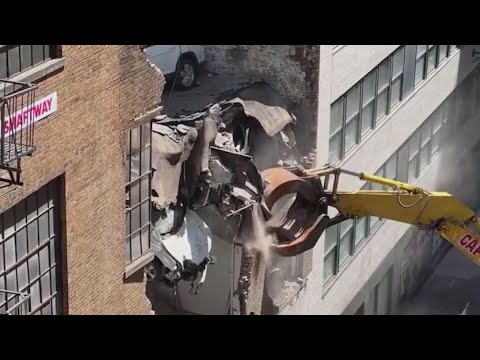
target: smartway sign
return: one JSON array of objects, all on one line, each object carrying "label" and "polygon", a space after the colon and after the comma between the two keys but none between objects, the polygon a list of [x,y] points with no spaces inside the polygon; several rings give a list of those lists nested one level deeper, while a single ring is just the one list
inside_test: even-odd
[{"label": "smartway sign", "polygon": [[9,136],[22,129],[32,122],[32,116],[33,118],[33,122],[37,122],[43,119],[57,110],[57,93],[55,92],[45,97],[38,100],[31,106],[26,107],[16,112],[13,116],[7,117],[5,119],[3,132],[5,137]]}]

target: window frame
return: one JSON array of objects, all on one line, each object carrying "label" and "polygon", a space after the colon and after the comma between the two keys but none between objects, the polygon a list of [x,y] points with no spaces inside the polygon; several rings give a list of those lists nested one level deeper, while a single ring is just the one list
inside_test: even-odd
[{"label": "window frame", "polygon": [[[419,56],[418,53],[418,47],[421,45],[416,45],[415,62],[415,72],[414,85],[414,89],[415,89],[419,86],[426,80],[427,76],[428,56],[428,45],[424,45],[425,47],[425,52]],[[417,79],[417,68],[419,61],[422,57],[423,59],[423,64],[422,75],[421,79]]]},{"label": "window frame", "polygon": [[[340,103],[343,112],[342,115],[341,127],[329,135],[329,146],[336,135],[340,137],[339,153],[335,152],[335,157],[332,157],[329,151],[329,162],[334,163],[339,162],[352,153],[369,135],[373,131],[385,121],[391,113],[403,100],[403,87],[405,67],[405,46],[403,45],[393,52],[347,91],[340,97],[331,104],[330,128],[332,124],[332,110],[335,104]],[[358,122],[356,129],[355,144],[347,150],[346,147],[346,129],[352,120],[347,118],[347,97],[355,87],[359,87]],[[369,99],[367,103],[364,103],[364,83],[368,80],[370,76],[374,76],[374,81],[373,98]],[[402,72],[398,74],[393,79],[393,60],[395,55],[401,51],[403,52],[403,64]],[[373,105],[373,120],[368,130],[363,131],[363,126],[364,114],[366,107]],[[392,105],[392,86],[394,81],[400,81],[400,100]],[[381,90],[379,89],[380,69],[383,65],[386,67],[388,74],[386,75],[388,80]],[[378,117],[378,103],[380,96],[386,95],[386,113]],[[329,149],[333,149],[330,145]]]},{"label": "window frame", "polygon": [[[393,177],[387,173],[387,167],[390,161],[395,161],[395,175],[394,180],[406,178],[408,183],[415,183],[425,172],[435,160],[441,151],[442,147],[440,142],[435,154],[432,154],[433,135],[438,133],[442,137],[448,124],[448,114],[449,98],[447,98],[410,136],[384,163],[375,173],[375,175],[391,178]],[[325,232],[325,244],[329,243],[333,246],[323,254],[324,264],[326,259],[332,251],[336,251],[334,262],[333,271],[326,279],[325,272],[326,267],[324,265],[323,284],[323,295],[325,295],[333,284],[338,279],[342,272],[368,242],[369,238],[381,227],[385,220],[380,218],[374,222],[374,217],[367,216],[360,219],[353,220],[353,225],[350,249],[350,256],[344,261],[340,263],[340,245],[341,239],[340,228],[340,224],[335,225],[336,227],[334,234],[335,240],[327,239],[328,231]],[[429,160],[425,167],[420,169],[420,159],[422,144],[429,147]],[[388,188],[387,187],[369,182],[365,182],[360,190],[372,190],[376,185],[380,190]],[[410,161],[416,157],[415,176],[413,179],[409,179],[410,165]],[[357,233],[360,229],[359,222],[365,220],[365,225],[364,236],[357,241]],[[423,142],[422,135],[422,130],[429,122],[429,137],[427,141]],[[435,116],[441,116],[441,125],[435,132],[434,119]],[[418,136],[418,144],[413,149],[414,137]]]},{"label": "window frame", "polygon": [[[325,276],[325,272],[326,268],[324,264],[323,285],[325,291],[338,277],[339,274],[347,267],[350,262],[361,250],[368,241],[365,241],[372,235],[375,233],[384,221],[385,220],[380,218],[372,224],[373,216],[367,216],[358,219],[346,220],[347,221],[352,221],[351,237],[349,247],[349,254],[342,262],[340,258],[340,252],[342,240],[341,227],[342,223],[334,225],[335,227],[334,233],[335,239],[331,241],[327,238],[331,233],[331,231],[325,231],[325,247],[327,243],[331,244],[331,248],[329,249],[324,248],[323,260],[325,265],[325,260],[330,256],[332,251],[335,251],[333,267],[333,271],[327,279]],[[399,168],[399,161],[398,150],[388,158],[388,159],[377,171],[375,174],[384,177],[386,176],[387,164],[395,158],[395,169],[396,175],[394,179],[398,178]],[[357,241],[358,230],[360,232],[360,226],[358,225],[361,221],[365,221],[365,228],[364,233],[361,238]],[[362,186],[361,190],[372,190],[374,183],[367,182]],[[381,189],[385,189],[383,185],[378,185]]]},{"label": "window frame", "polygon": [[[406,47],[402,46],[394,52],[391,59],[390,64],[390,94],[389,98],[390,98],[389,104],[390,112],[398,106],[403,100],[403,87],[404,81],[405,61],[406,53],[405,48]],[[394,59],[398,52],[403,52],[402,61],[402,70],[400,74],[394,75],[393,70],[394,72]],[[396,81],[399,81],[400,85],[399,99],[394,103],[392,99],[393,91],[393,86]]]},{"label": "window frame", "polygon": [[[449,45],[442,45],[438,45],[438,66],[439,66],[445,62],[449,57]],[[441,56],[441,52],[440,50],[442,47],[443,46],[445,47],[445,55],[442,59],[440,56]]]},{"label": "window frame", "polygon": [[[431,163],[432,158],[431,155],[432,140],[433,130],[433,121],[432,116],[429,116],[422,124],[420,127],[420,134],[419,165],[419,177],[421,176]],[[422,151],[426,151],[427,157],[427,162],[422,167]],[[430,133],[425,137],[428,137],[428,141],[424,139],[425,131],[424,131],[427,126],[429,129],[428,133]],[[426,146],[429,149],[425,149]]]},{"label": "window frame", "polygon": [[387,311],[385,315],[390,315],[392,312],[393,288],[394,269],[392,265],[387,271],[378,282],[374,288],[373,305],[373,311],[374,315],[382,315],[377,313],[379,309],[378,305],[379,305],[380,285],[384,285],[386,280],[387,288],[387,297],[386,301],[387,307]]},{"label": "window frame", "polygon": [[[438,68],[439,62],[439,45],[427,45],[427,60],[426,75],[426,79],[430,75]],[[433,67],[433,68],[429,70],[429,64],[430,64],[429,60],[430,52],[434,50]]]},{"label": "window frame", "polygon": [[[22,73],[46,62],[54,59],[58,58],[58,45],[0,45],[0,58],[5,55],[5,72],[0,68],[0,78],[7,79],[14,77]],[[18,56],[18,71],[13,71],[10,69],[11,63],[9,53],[14,50],[18,48],[18,55],[14,55],[16,57]],[[28,47],[30,50],[30,59],[29,66],[23,67],[23,59],[24,53],[21,49],[27,49]],[[34,47],[39,47],[37,46],[42,46],[42,53],[40,61],[34,61]]]},{"label": "window frame", "polygon": [[[152,187],[152,131],[152,119],[126,131],[126,152],[124,169],[125,173],[125,194],[126,198],[125,205],[125,267],[140,259],[151,251],[152,211],[151,195]],[[134,155],[139,155],[138,164],[139,164],[138,175],[132,179],[133,161]],[[132,135],[138,130],[139,148],[132,151]],[[139,254],[134,257],[132,240],[136,240],[137,233],[139,244]],[[134,185],[138,185],[138,200],[135,204],[131,204]],[[138,209],[138,227],[132,231],[133,216],[136,209]],[[143,204],[148,204],[148,218],[142,220],[142,209],[145,205]],[[148,186],[147,194],[142,194],[142,182],[148,178]],[[149,152],[148,165],[143,163],[142,154]],[[143,234],[146,230],[147,235],[146,246],[144,246],[143,239]],[[148,133],[146,142],[144,142],[144,134],[146,128]],[[147,165],[147,170],[142,169],[144,165]]]},{"label": "window frame", "polygon": [[[56,179],[48,183],[19,202],[0,215],[0,255],[2,259],[2,265],[0,271],[1,289],[28,294],[27,302],[27,314],[63,314],[63,271],[61,224],[60,211],[61,211],[59,181]],[[14,293],[8,295],[0,292],[0,308],[12,301],[17,302]],[[13,249],[14,261],[7,262],[7,245],[8,241],[13,241]],[[24,230],[24,254],[19,255],[18,235]],[[8,286],[8,278],[9,274],[14,274],[15,289]],[[11,217],[12,223],[9,228],[5,228],[5,218],[8,213]],[[25,267],[24,279],[19,275],[21,266]],[[38,296],[39,304],[34,304],[35,292]],[[45,223],[43,229],[41,225],[43,216]],[[38,283],[38,292],[33,290]],[[20,280],[25,280],[24,284],[20,285]],[[3,310],[9,311],[12,305]],[[5,229],[11,229],[7,235]],[[42,251],[45,256],[42,261]],[[42,280],[49,278],[46,282]]]}]

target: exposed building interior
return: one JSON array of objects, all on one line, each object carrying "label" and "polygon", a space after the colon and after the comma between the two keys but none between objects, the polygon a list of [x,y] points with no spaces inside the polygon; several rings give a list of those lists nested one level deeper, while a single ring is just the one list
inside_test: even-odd
[{"label": "exposed building interior", "polygon": [[263,184],[260,172],[272,166],[303,163],[295,147],[294,125],[298,119],[289,110],[293,107],[264,81],[247,84],[241,83],[236,90],[229,89],[228,97],[197,112],[173,118],[165,115],[157,117],[152,124],[152,182],[153,222],[152,247],[156,257],[150,268],[151,281],[148,285],[155,311],[161,314],[161,293],[166,299],[165,311],[169,313],[174,308],[176,312],[199,314],[245,314],[247,310],[246,297],[249,292],[251,277],[266,272],[265,285],[274,302],[293,286],[299,286],[299,281],[291,276],[292,261],[271,256],[269,247],[272,240],[263,228],[269,211],[262,202]]}]

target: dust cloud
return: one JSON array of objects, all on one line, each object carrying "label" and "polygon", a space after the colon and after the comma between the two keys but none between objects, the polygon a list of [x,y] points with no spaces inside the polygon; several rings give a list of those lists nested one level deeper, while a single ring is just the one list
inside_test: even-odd
[{"label": "dust cloud", "polygon": [[250,239],[245,244],[247,251],[252,252],[257,252],[260,256],[262,261],[267,267],[271,265],[272,246],[275,242],[274,235],[267,232],[264,218],[259,205],[253,206],[251,214],[252,218],[252,235]]}]

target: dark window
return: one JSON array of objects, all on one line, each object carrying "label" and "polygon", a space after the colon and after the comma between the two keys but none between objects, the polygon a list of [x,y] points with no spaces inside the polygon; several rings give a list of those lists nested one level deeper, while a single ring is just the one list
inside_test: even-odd
[{"label": "dark window", "polygon": [[417,45],[416,57],[415,74],[415,85],[419,84],[425,79],[426,75],[426,45]]},{"label": "dark window", "polygon": [[428,49],[427,68],[427,74],[434,70],[437,66],[438,65],[437,60],[438,45],[428,45]]},{"label": "dark window", "polygon": [[398,103],[402,100],[403,77],[404,67],[405,49],[406,48],[402,47],[395,52],[392,58],[392,76],[391,95],[391,99],[390,103],[392,108]]},{"label": "dark window", "polygon": [[18,310],[22,299],[21,294],[25,294],[28,299],[22,304],[27,306],[23,314],[34,314],[53,315],[62,313],[62,302],[60,272],[61,272],[60,241],[57,201],[56,182],[52,182],[0,215],[0,312],[14,312],[13,308]]},{"label": "dark window", "polygon": [[45,61],[56,57],[57,45],[0,45],[0,79],[9,78],[17,74]]},{"label": "dark window", "polygon": [[147,253],[150,249],[151,214],[151,125],[149,122],[133,129],[127,133],[127,153],[125,170],[126,192],[126,245],[125,260],[127,265]]}]

